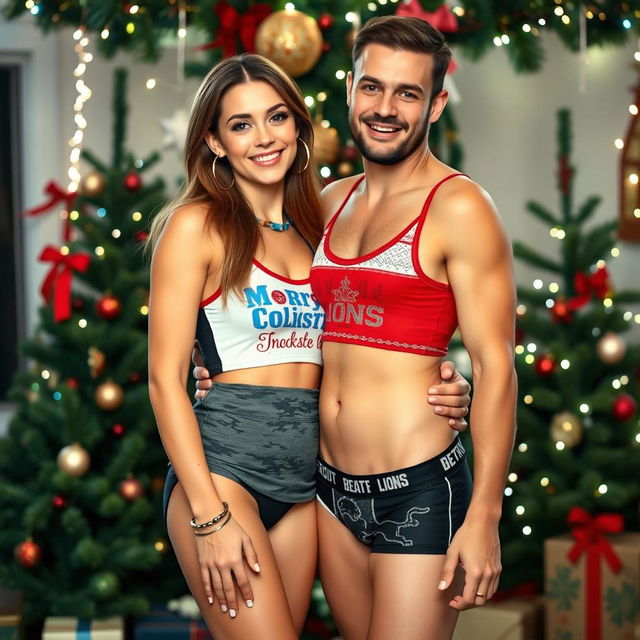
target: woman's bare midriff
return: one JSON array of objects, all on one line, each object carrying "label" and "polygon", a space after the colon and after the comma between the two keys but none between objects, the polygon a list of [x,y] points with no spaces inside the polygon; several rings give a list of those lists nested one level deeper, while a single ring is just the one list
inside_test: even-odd
[{"label": "woman's bare midriff", "polygon": [[385,350],[365,346],[328,342],[323,344],[324,374],[320,397],[320,412],[321,432],[320,453],[324,460],[342,471],[356,475],[380,473],[414,465],[436,456],[450,445],[455,435],[446,417],[437,416],[428,402],[428,387],[440,382],[440,358]]},{"label": "woman's bare midriff", "polygon": [[319,365],[308,363],[285,363],[273,365],[227,371],[213,377],[213,383],[220,382],[238,384],[247,384],[251,385],[311,389],[319,389],[322,369]]}]

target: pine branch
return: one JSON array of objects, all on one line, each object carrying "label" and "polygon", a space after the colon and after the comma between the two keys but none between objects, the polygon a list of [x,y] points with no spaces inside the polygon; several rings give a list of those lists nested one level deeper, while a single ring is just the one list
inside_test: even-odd
[{"label": "pine branch", "polygon": [[513,255],[529,264],[554,273],[562,273],[562,266],[556,262],[543,256],[520,241],[515,241],[513,244]]}]

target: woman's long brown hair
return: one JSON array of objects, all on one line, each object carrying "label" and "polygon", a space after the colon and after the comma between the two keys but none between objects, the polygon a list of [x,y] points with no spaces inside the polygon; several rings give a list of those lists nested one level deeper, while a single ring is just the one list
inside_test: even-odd
[{"label": "woman's long brown hair", "polygon": [[[147,246],[154,247],[172,211],[187,204],[202,203],[208,205],[207,226],[212,225],[223,240],[224,254],[221,270],[221,292],[224,303],[231,291],[242,297],[242,289],[247,283],[260,237],[259,229],[249,203],[236,185],[225,191],[234,179],[231,167],[226,158],[219,158],[216,164],[216,178],[212,174],[212,164],[215,156],[204,140],[208,131],[216,134],[221,111],[221,102],[227,91],[238,84],[254,81],[265,81],[275,89],[294,115],[300,138],[311,150],[313,146],[312,122],[298,87],[286,73],[267,59],[255,54],[243,54],[222,61],[213,67],[202,81],[192,104],[184,153],[186,180],[181,192],[153,218]],[[318,184],[311,160],[307,163],[307,154],[302,143],[298,140],[298,154],[285,178],[284,205],[285,210],[302,236],[315,248],[322,234],[322,224]]]}]

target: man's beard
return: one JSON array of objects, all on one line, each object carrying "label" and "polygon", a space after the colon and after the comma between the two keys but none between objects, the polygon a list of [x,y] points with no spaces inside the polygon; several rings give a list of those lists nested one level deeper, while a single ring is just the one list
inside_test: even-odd
[{"label": "man's beard", "polygon": [[[361,131],[356,128],[351,110],[349,110],[349,116],[348,120],[351,133],[354,142],[365,159],[374,163],[387,166],[399,163],[414,153],[420,146],[424,145],[427,137],[429,126],[428,118],[424,121],[421,128],[415,131],[413,136],[411,136],[392,149],[377,151],[372,150],[367,144]],[[380,124],[386,124],[399,127],[404,128],[396,119],[384,118],[379,117],[371,120]],[[368,125],[363,121],[360,121],[363,127]]]}]

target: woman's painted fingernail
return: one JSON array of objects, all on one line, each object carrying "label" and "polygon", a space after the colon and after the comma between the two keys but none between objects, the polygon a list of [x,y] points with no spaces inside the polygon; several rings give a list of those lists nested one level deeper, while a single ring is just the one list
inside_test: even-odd
[{"label": "woman's painted fingernail", "polygon": [[446,589],[447,585],[447,582],[443,580],[441,580],[438,586],[439,591],[440,590],[442,590]]},{"label": "woman's painted fingernail", "polygon": [[246,602],[247,607],[252,608],[253,606],[253,601],[250,599],[249,598]]},{"label": "woman's painted fingernail", "polygon": [[208,601],[211,606],[213,603],[213,599],[212,597],[208,597]]},{"label": "woman's painted fingernail", "polygon": [[226,605],[225,604],[221,604],[221,609],[223,613],[226,613],[228,609]]},{"label": "woman's painted fingernail", "polygon": [[229,614],[231,618],[235,618],[236,616],[236,611],[234,609],[230,609],[229,612]]}]

